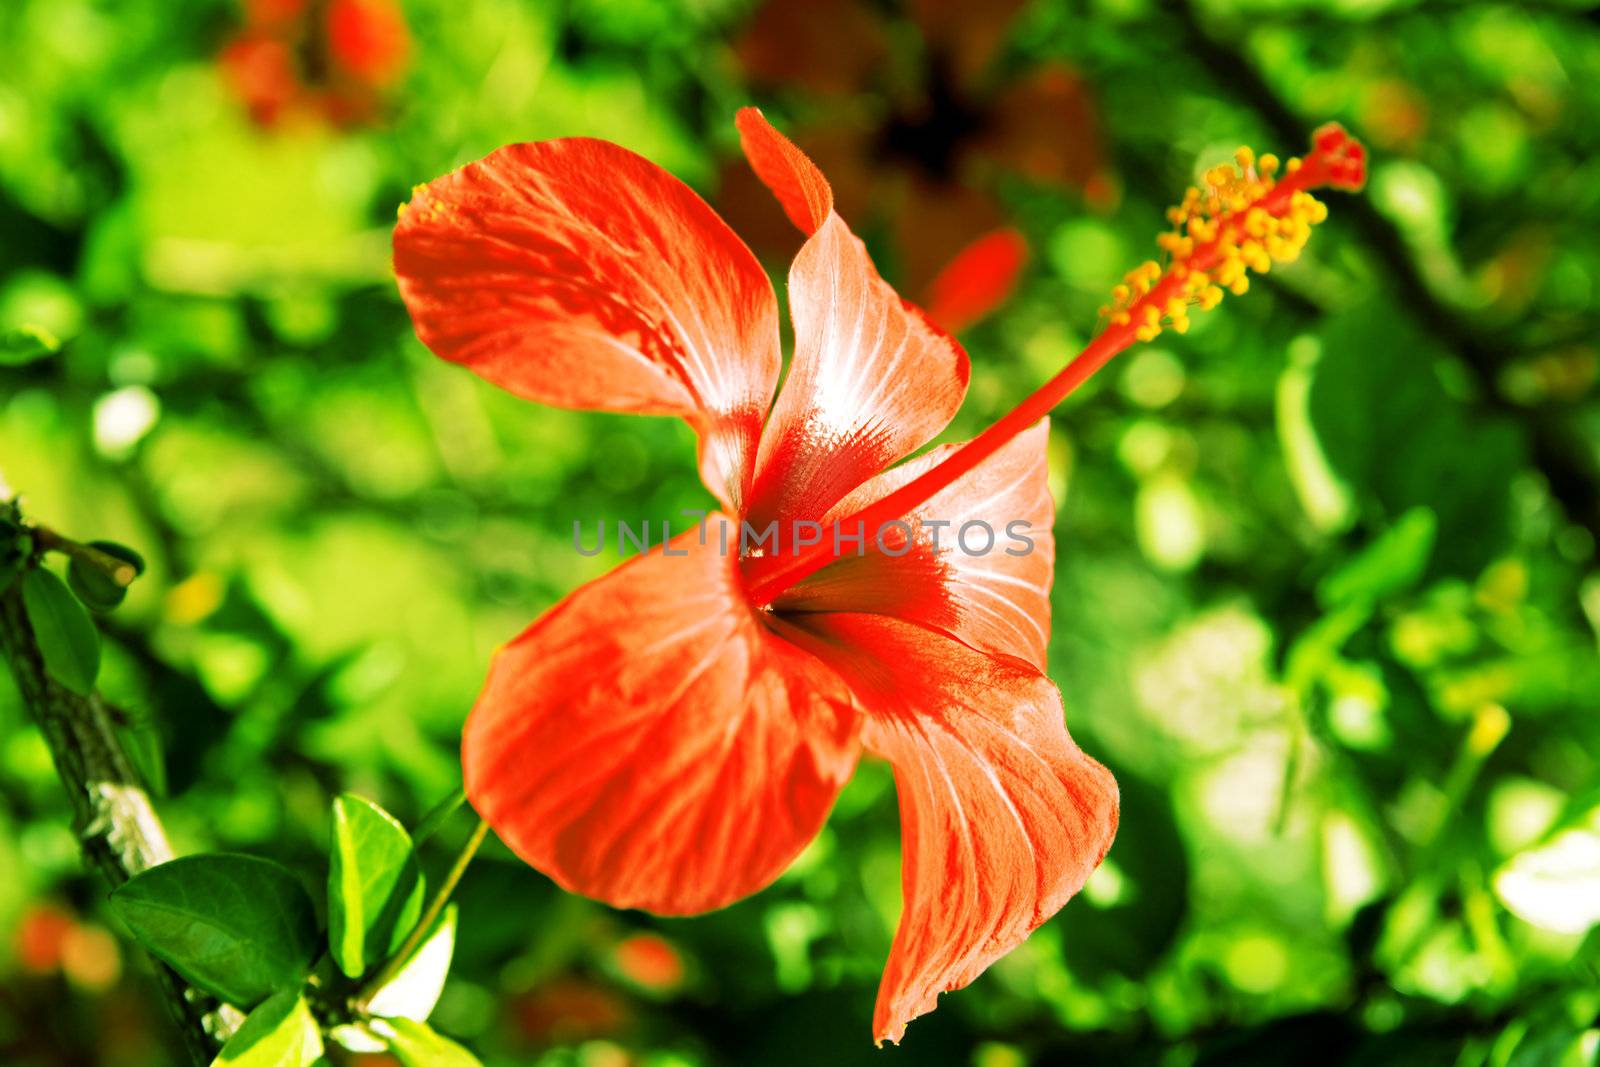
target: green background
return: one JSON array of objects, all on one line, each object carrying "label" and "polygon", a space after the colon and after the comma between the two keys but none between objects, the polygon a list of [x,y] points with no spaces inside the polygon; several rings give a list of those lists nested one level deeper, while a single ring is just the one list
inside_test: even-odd
[{"label": "green background", "polygon": [[[1051,662],[1076,740],[1116,771],[1124,793],[1120,836],[1089,888],[1028,942],[882,1052],[870,1043],[872,996],[898,913],[898,824],[888,769],[864,764],[819,840],[773,888],[711,917],[663,922],[571,898],[493,844],[464,880],[456,967],[432,1023],[496,1065],[1278,1063],[1316,1054],[1371,1064],[1585,1064],[1600,1050],[1600,750],[1599,393],[1600,19],[1588,5],[1359,1],[1179,4],[1040,2],[990,20],[999,39],[985,85],[1062,63],[1088,87],[1110,198],[994,169],[979,180],[1034,247],[1016,298],[965,336],[974,384],[949,439],[967,437],[1034,388],[1087,340],[1112,283],[1153,251],[1165,204],[1240,143],[1291,155],[1328,118],[1368,141],[1374,169],[1360,198],[1336,194],[1304,260],[1113,364],[1057,414],[1050,439],[1058,550]],[[714,199],[735,146],[731,115],[753,101],[786,128],[883,127],[938,93],[927,35],[897,3],[815,4],[803,17],[823,42],[848,52],[866,19],[885,48],[843,91],[757,79],[741,58],[750,4],[404,0],[413,46],[404,74],[360,124],[298,115],[261,129],[229,91],[215,58],[246,17],[225,0],[8,0],[0,6],[0,330],[39,325],[65,342],[59,354],[0,367],[0,480],[57,530],[136,545],[151,568],[105,625],[104,693],[128,714],[140,750],[164,750],[159,807],[181,851],[241,850],[285,861],[315,886],[325,877],[330,798],[345,789],[376,799],[408,824],[459,783],[456,740],[493,648],[566,592],[616,563],[571,550],[571,521],[655,519],[706,505],[687,428],[673,421],[555,411],[517,401],[429,355],[415,339],[388,272],[388,228],[410,187],[506,143],[582,133],[643,152]],[[176,1048],[140,962],[81,865],[48,753],[10,687],[0,680],[0,1054],[6,1065],[175,1064]],[[652,982],[617,947],[646,929],[670,941],[683,977]],[[891,281],[915,270],[896,258],[893,200],[859,224]],[[41,914],[68,915],[70,952],[41,967],[23,949]],[[929,163],[885,136],[863,162],[887,171]],[[459,819],[423,854],[436,873],[468,830]]]}]

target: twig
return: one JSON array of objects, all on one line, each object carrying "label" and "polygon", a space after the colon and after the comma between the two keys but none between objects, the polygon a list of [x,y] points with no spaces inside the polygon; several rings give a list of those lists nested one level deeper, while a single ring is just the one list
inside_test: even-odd
[{"label": "twig", "polygon": [[88,564],[101,571],[119,586],[126,588],[138,577],[139,571],[133,564],[113,556],[90,545],[83,544],[66,537],[47,527],[35,526],[29,528],[39,549],[59,552]]},{"label": "twig", "polygon": [[[174,858],[173,850],[137,774],[122,747],[106,707],[97,696],[80,697],[48,676],[20,597],[20,581],[0,595],[0,642],[23,700],[41,729],[68,797],[84,858],[114,889],[142,871]],[[152,961],[162,997],[178,1026],[189,1057],[198,1065],[210,1064],[218,1041],[238,1025],[239,1013],[193,990],[163,963]]]}]

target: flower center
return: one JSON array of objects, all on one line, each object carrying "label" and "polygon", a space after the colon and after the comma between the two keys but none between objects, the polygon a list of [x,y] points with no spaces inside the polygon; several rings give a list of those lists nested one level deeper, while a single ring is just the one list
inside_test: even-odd
[{"label": "flower center", "polygon": [[1152,260],[1135,269],[1113,292],[1113,303],[1102,310],[1108,324],[1072,361],[1020,404],[937,465],[877,501],[840,520],[815,544],[800,551],[750,559],[744,569],[747,594],[759,608],[834,559],[838,533],[862,529],[872,531],[907,515],[998,451],[1005,443],[1043,418],[1113,357],[1137,341],[1150,341],[1168,326],[1180,333],[1187,331],[1189,307],[1213,308],[1227,289],[1239,294],[1248,290],[1248,272],[1266,273],[1274,262],[1287,262],[1299,256],[1313,225],[1326,219],[1326,207],[1309,192],[1322,186],[1356,192],[1365,181],[1365,151],[1336,124],[1328,124],[1314,134],[1313,149],[1304,159],[1289,159],[1282,180],[1276,179],[1277,159],[1239,149],[1236,166],[1224,165],[1207,172],[1204,190],[1193,187],[1169,216],[1177,229],[1157,239],[1168,257],[1165,266]]}]

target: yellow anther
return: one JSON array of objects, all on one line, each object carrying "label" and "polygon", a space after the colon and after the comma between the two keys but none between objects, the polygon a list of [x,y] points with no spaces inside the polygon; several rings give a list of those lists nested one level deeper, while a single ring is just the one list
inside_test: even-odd
[{"label": "yellow anther", "polygon": [[[1290,174],[1300,171],[1303,161],[1293,157],[1282,163],[1271,153],[1258,157],[1246,146],[1235,151],[1233,161],[1206,168],[1200,185],[1187,189],[1180,204],[1165,212],[1173,228],[1156,239],[1169,264],[1165,272],[1160,264],[1150,260],[1129,271],[1123,283],[1112,290],[1112,302],[1102,311],[1115,326],[1131,327],[1140,340],[1150,340],[1162,331],[1164,323],[1179,334],[1188,330],[1191,306],[1214,309],[1228,291],[1243,295],[1250,286],[1249,273],[1268,273],[1274,263],[1290,262],[1300,254],[1312,227],[1326,218],[1326,207],[1309,193],[1297,190],[1275,208],[1264,206],[1275,185],[1274,176],[1281,166]],[[1166,275],[1169,279],[1167,294],[1159,305],[1148,297]],[[1197,257],[1207,265],[1204,271],[1192,268]]]}]

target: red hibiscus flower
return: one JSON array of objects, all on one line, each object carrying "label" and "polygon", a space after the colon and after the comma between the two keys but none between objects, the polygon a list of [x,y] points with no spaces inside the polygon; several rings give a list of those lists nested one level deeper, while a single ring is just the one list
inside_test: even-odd
[{"label": "red hibiscus flower", "polygon": [[[863,747],[892,763],[902,812],[904,909],[878,995],[874,1034],[892,1041],[944,991],[964,986],[1064,905],[1104,856],[1117,826],[1117,786],[1067,735],[1059,693],[1044,673],[1053,554],[1043,415],[1108,357],[1216,292],[1213,279],[1297,252],[1316,209],[1305,188],[1348,176],[1349,141],[1327,148],[1276,186],[1253,168],[1184,209],[1191,232],[1166,270],[1140,268],[1090,349],[1025,403],[967,445],[946,445],[890,468],[941,431],[959,407],[969,377],[966,353],[886,284],[838,213],[824,176],[753,109],[738,116],[745,155],[807,238],[788,276],[795,349],[781,392],[777,299],[753,255],[697,195],[658,167],[619,146],[583,138],[510,146],[418,189],[395,229],[395,273],[419,335],[436,353],[525,398],[568,407],[683,416],[698,432],[701,477],[725,509],[702,526],[580,588],[499,651],[464,732],[463,765],[469,799],[516,853],[567,889],[620,906],[681,915],[721,907],[771,884],[818,831]],[[954,532],[974,522],[999,531],[1023,522],[1033,551],[954,551]],[[733,530],[776,522],[780,543],[751,551]],[[815,523],[815,541],[790,533]]]},{"label": "red hibiscus flower", "polygon": [[246,25],[223,49],[220,61],[226,80],[257,124],[270,128],[294,111],[315,114],[342,126],[371,120],[379,111],[382,92],[400,79],[410,55],[410,37],[402,12],[393,0],[250,0],[246,6]]}]

